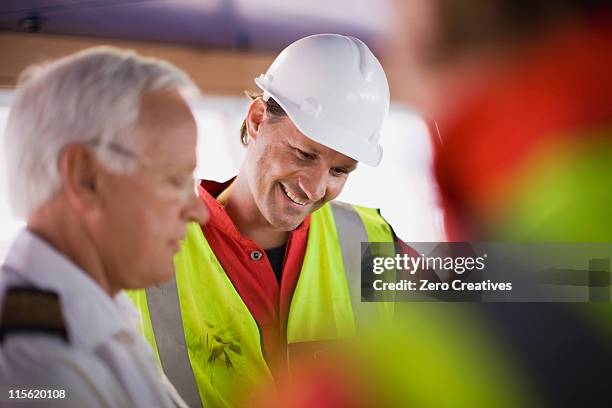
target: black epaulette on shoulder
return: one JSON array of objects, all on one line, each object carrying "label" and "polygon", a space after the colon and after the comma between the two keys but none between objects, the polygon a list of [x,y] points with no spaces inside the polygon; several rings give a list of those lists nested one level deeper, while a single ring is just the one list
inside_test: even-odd
[{"label": "black epaulette on shoulder", "polygon": [[8,335],[18,333],[47,334],[61,337],[66,342],[68,342],[68,337],[60,300],[57,293],[30,287],[21,287],[17,286],[8,288],[5,294],[0,316],[0,342],[1,344]]}]

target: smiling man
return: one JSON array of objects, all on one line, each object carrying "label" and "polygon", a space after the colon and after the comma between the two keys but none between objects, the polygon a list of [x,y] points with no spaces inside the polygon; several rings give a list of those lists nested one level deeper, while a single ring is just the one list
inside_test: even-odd
[{"label": "smiling man", "polygon": [[381,161],[380,130],[389,108],[389,90],[385,74],[379,62],[363,42],[353,37],[325,34],[303,38],[290,45],[275,60],[266,73],[255,80],[264,94],[254,95],[241,130],[241,139],[246,148],[246,156],[237,177],[224,183],[202,181],[199,188],[200,197],[211,213],[211,222],[204,226],[190,223],[186,240],[175,260],[176,279],[161,288],[148,290],[138,296],[137,302],[143,312],[145,333],[157,350],[165,372],[191,406],[222,407],[235,405],[258,384],[285,369],[295,354],[319,355],[325,342],[352,337],[367,305],[361,302],[360,283],[361,241],[393,241],[392,230],[377,211],[333,201],[341,192],[349,175],[360,162],[375,166]]}]

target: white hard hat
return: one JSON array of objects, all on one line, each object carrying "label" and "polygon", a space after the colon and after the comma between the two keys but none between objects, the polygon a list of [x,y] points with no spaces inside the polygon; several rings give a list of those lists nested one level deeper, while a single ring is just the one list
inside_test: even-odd
[{"label": "white hard hat", "polygon": [[366,45],[357,38],[334,34],[319,34],[303,38],[291,44],[278,55],[266,73],[255,79],[256,84],[264,91],[264,99],[273,98],[284,110],[297,128],[309,138],[369,166],[378,166],[382,157],[382,148],[379,143],[381,127],[389,109],[389,88],[385,74],[379,62]]}]

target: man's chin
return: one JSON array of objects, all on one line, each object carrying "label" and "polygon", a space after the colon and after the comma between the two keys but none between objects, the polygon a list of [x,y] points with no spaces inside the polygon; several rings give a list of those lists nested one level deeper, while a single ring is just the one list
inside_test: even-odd
[{"label": "man's chin", "polygon": [[170,266],[167,270],[160,273],[159,278],[157,284],[161,284],[166,282],[172,279],[175,275],[175,271],[173,266]]},{"label": "man's chin", "polygon": [[310,213],[310,212],[306,210],[302,213],[286,209],[281,207],[282,208],[271,208],[269,213],[265,217],[269,224],[273,226],[276,229],[288,232],[292,231],[298,227]]},{"label": "man's chin", "polygon": [[159,270],[150,276],[145,287],[156,286],[161,285],[169,281],[174,278],[175,274],[174,268],[171,264],[167,269],[163,270]]},{"label": "man's chin", "polygon": [[274,220],[277,221],[271,224],[278,229],[286,232],[290,232],[294,230],[299,227],[306,217],[305,216],[303,217],[297,218],[293,217],[289,219],[286,219]]}]

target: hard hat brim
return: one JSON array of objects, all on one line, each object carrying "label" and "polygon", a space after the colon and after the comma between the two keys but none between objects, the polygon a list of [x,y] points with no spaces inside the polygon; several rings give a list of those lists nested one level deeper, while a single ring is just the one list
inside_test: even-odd
[{"label": "hard hat brim", "polygon": [[[323,118],[315,118],[311,115],[302,111],[297,104],[277,94],[273,91],[264,87],[259,79],[255,79],[256,84],[267,93],[281,106],[298,130],[310,139],[369,166],[375,167],[379,165],[382,158],[383,150],[382,146],[378,143],[372,144],[362,140],[351,132]],[[340,142],[344,140],[352,140],[350,144]]]}]

